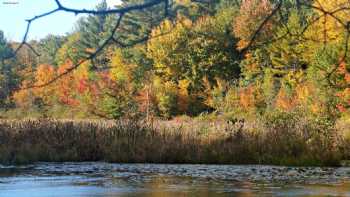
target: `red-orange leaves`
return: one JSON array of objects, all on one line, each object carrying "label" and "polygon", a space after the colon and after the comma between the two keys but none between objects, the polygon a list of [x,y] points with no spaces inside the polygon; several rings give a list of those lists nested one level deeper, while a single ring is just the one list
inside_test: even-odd
[{"label": "red-orange leaves", "polygon": [[272,11],[272,7],[271,3],[267,0],[243,0],[240,8],[240,12],[239,16],[235,19],[234,26],[234,33],[236,37],[240,39],[240,41],[238,44],[238,48],[242,49],[247,45],[257,31],[259,31],[259,38],[263,38],[271,30],[272,26],[272,22],[270,21],[265,24],[260,30],[259,27],[269,15]]}]

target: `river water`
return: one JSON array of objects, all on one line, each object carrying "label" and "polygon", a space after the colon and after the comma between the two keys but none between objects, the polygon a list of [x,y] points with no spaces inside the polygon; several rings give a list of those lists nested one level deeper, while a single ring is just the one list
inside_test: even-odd
[{"label": "river water", "polygon": [[254,196],[350,196],[350,168],[303,168],[268,166],[210,165],[177,165],[155,164],[114,164],[90,162],[92,163],[41,163],[23,166],[0,166],[0,197],[111,197],[124,196],[133,197],[146,196],[153,197],[168,196],[172,197],[191,196],[205,197],[210,196],[214,197],[231,196],[249,197]]}]

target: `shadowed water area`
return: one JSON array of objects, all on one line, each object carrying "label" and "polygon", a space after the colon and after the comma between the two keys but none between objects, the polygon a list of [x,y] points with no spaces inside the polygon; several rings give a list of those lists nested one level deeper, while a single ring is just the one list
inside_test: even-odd
[{"label": "shadowed water area", "polygon": [[18,197],[22,196],[31,197],[102,197],[129,196],[211,196],[215,197],[228,196],[350,196],[350,168],[302,168],[267,166],[212,165],[176,165],[154,164],[120,164],[98,163],[39,163],[34,165],[18,166],[0,166],[0,197]]}]

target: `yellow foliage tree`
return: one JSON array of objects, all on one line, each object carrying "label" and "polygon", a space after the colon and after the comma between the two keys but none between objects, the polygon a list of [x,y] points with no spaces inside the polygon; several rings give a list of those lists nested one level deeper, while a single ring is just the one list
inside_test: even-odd
[{"label": "yellow foliage tree", "polygon": [[49,85],[43,86],[45,87],[34,88],[33,91],[35,96],[41,98],[44,103],[50,105],[54,104],[55,98],[56,88],[55,83],[53,83],[48,84],[52,79],[56,76],[56,71],[54,67],[50,65],[45,64],[39,65],[36,71],[35,76],[35,81],[34,86],[40,86],[45,84]]},{"label": "yellow foliage tree", "polygon": [[331,43],[336,43],[343,42],[344,38],[344,34],[346,33],[347,29],[347,24],[349,20],[350,14],[350,10],[345,8],[350,8],[350,1],[346,0],[318,0],[314,2],[314,9],[317,14],[313,20],[317,20],[316,22],[311,24],[306,33],[307,37],[308,37],[317,42],[316,44],[321,42],[330,44]]}]

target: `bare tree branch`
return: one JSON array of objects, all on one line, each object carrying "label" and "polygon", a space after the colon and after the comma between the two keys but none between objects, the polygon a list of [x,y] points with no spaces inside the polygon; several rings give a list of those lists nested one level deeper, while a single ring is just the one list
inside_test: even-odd
[{"label": "bare tree branch", "polygon": [[[15,49],[14,54],[13,54],[3,59],[8,59],[13,58],[17,55],[18,51],[25,45],[29,45],[27,42],[28,36],[30,32],[31,24],[35,21],[41,18],[43,18],[53,14],[59,11],[65,11],[63,12],[73,13],[77,15],[82,14],[103,15],[116,14],[123,15],[129,12],[146,9],[157,5],[163,4],[165,5],[165,9],[168,10],[169,8],[169,0],[153,0],[142,4],[134,5],[126,7],[113,9],[103,10],[96,10],[80,9],[76,9],[70,8],[63,6],[60,0],[55,0],[57,6],[58,7],[48,12],[35,16],[32,18],[26,20],[27,22],[27,26],[22,40],[19,46]],[[28,47],[32,50],[33,50],[33,47]],[[37,54],[34,50],[33,53]],[[167,14],[168,12],[169,11],[165,12]]]},{"label": "bare tree branch", "polygon": [[283,0],[279,0],[278,4],[277,5],[271,12],[262,22],[257,29],[253,34],[252,37],[246,47],[245,47],[239,52],[244,53],[250,49],[253,44],[262,30],[265,26],[272,18],[282,7],[283,3]]},{"label": "bare tree branch", "polygon": [[[29,33],[30,33],[31,24],[35,21],[55,13],[59,11],[65,11],[63,12],[73,13],[77,15],[80,14],[105,15],[114,14],[118,14],[119,16],[118,20],[112,31],[110,36],[95,50],[95,52],[89,54],[87,58],[82,60],[54,78],[46,83],[40,84],[35,84],[28,86],[19,88],[21,89],[38,88],[44,87],[51,84],[55,82],[59,79],[68,74],[77,68],[84,63],[95,58],[105,47],[113,42],[118,44],[123,47],[127,47],[127,44],[124,44],[116,39],[115,35],[118,29],[125,14],[133,11],[137,11],[149,8],[155,6],[159,5],[164,4],[165,14],[165,18],[169,12],[169,0],[154,0],[140,4],[126,7],[97,11],[99,10],[77,9],[69,8],[62,5],[61,0],[55,0],[57,8],[45,13],[36,16],[27,20],[27,27],[21,42],[12,55],[4,58],[5,59],[9,59],[15,57],[19,51],[24,46],[28,46],[29,49],[33,51],[34,54],[39,55],[29,43],[27,42]],[[136,40],[129,44],[130,46],[139,43],[146,41],[148,39],[148,35],[147,37]]]},{"label": "bare tree branch", "polygon": [[112,33],[102,44],[98,49],[87,58],[82,60],[76,64],[71,67],[67,69],[62,73],[56,76],[52,79],[47,82],[42,84],[38,84],[27,87],[23,87],[20,89],[39,88],[44,87],[53,83],[57,81],[57,80],[70,73],[84,63],[95,58],[109,43],[113,40],[116,32],[121,23],[124,14],[120,14],[120,15],[117,22],[112,31]]},{"label": "bare tree branch", "polygon": [[[120,16],[110,35],[94,52],[89,54],[87,58],[80,61],[48,82],[43,84],[36,84],[31,86],[23,87],[20,89],[37,88],[44,87],[53,83],[65,75],[70,73],[82,64],[95,58],[109,44],[114,43],[122,47],[130,47],[148,40],[151,37],[148,35],[142,38],[126,43],[121,41],[115,37],[117,30],[121,28],[120,25],[124,15],[133,11],[139,11],[159,5],[164,5],[164,16],[166,17],[170,15],[169,10],[173,2],[170,0],[151,0],[141,4],[118,8],[98,11],[100,10],[78,9],[70,8],[65,6],[58,0],[54,0],[56,4],[57,8],[45,13],[36,16],[27,20],[27,27],[23,37],[22,41],[11,56],[4,58],[13,58],[23,46],[27,46],[34,54],[39,55],[27,42],[28,36],[30,32],[31,24],[35,21],[60,11],[77,14],[75,15],[82,14],[101,15],[116,14]],[[284,0],[278,0],[275,6],[269,14],[264,19],[252,35],[248,42],[247,46],[241,49],[240,53],[243,54],[254,47],[258,47],[264,45],[284,39],[287,35],[298,36],[302,39],[308,40],[306,39],[312,40],[312,38],[306,38],[304,35],[311,26],[324,18],[328,16],[337,21],[345,31],[346,35],[346,40],[344,48],[345,51],[342,59],[345,60],[348,55],[349,43],[348,45],[350,31],[348,22],[343,20],[337,16],[337,13],[348,10],[350,10],[350,7],[345,5],[339,7],[333,10],[325,10],[320,3],[316,5],[310,0],[294,0],[299,11],[302,7],[316,10],[321,13],[315,18],[308,22],[308,23],[299,34],[294,34],[287,28],[286,33],[279,37],[257,44],[256,40],[263,29],[272,19],[276,14],[282,10],[285,2]],[[191,0],[192,2],[203,3],[207,3],[212,0]],[[325,34],[327,33],[325,27]],[[327,42],[326,38],[324,42]]]}]

